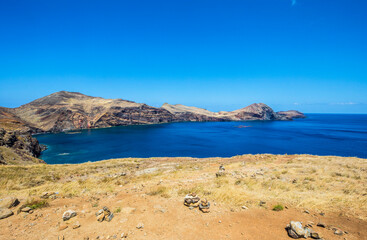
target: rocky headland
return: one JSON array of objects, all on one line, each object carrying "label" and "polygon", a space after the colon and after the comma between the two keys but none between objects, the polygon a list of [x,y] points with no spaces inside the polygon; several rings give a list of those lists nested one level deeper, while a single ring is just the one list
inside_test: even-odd
[{"label": "rocky headland", "polygon": [[305,118],[304,114],[296,111],[291,111],[275,112],[268,106],[262,103],[256,103],[241,109],[229,112],[212,112],[201,108],[185,106],[180,104],[176,105],[165,104],[159,108],[153,107],[146,104],[120,99],[106,99],[98,97],[92,97],[80,93],[61,91],[36,100],[16,108],[0,108],[0,127],[12,130],[20,130],[24,132],[38,133],[45,132],[56,132],[79,129],[94,128],[100,128],[125,125],[154,124],[163,123],[189,121],[232,121],[255,120],[291,120],[295,118]]}]

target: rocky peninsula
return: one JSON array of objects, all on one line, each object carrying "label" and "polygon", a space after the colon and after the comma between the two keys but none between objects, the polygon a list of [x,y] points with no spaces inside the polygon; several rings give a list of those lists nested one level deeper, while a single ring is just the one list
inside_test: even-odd
[{"label": "rocky peninsula", "polygon": [[168,123],[172,122],[195,121],[232,121],[255,120],[291,120],[295,118],[304,118],[305,115],[297,111],[292,111],[274,112],[268,105],[261,103],[256,103],[238,110],[227,112],[212,112],[201,108],[178,105],[163,104],[160,108],[153,107],[146,104],[120,99],[106,99],[98,97],[92,97],[80,93],[61,91],[33,101],[17,108],[0,108],[0,127],[5,129],[20,130],[24,132],[38,133],[47,132],[56,132],[79,129],[112,127],[113,126]]}]

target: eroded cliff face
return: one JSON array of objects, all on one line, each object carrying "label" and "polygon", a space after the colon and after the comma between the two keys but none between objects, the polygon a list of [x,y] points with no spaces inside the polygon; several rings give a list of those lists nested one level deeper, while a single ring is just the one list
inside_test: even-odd
[{"label": "eroded cliff face", "polygon": [[159,108],[153,107],[143,104],[121,99],[106,99],[98,97],[92,97],[80,93],[61,91],[36,100],[32,102],[13,109],[4,108],[0,108],[0,127],[11,124],[20,127],[25,131],[34,133],[39,132],[57,132],[76,129],[97,128],[126,125],[153,124],[186,121],[230,121],[253,120],[290,120],[294,117],[303,115],[298,112],[299,114],[284,112],[276,113],[268,106],[262,103],[254,104],[238,110],[230,112],[211,112],[207,110],[199,108],[180,105],[175,105],[165,104]]},{"label": "eroded cliff face", "polygon": [[40,156],[42,149],[37,139],[33,138],[30,133],[28,133],[17,131],[7,131],[1,128],[0,129],[0,164],[30,163],[44,163],[43,161],[37,158]]}]

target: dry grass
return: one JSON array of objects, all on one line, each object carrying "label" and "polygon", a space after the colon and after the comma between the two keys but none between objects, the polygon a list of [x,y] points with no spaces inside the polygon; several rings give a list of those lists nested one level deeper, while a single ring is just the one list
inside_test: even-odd
[{"label": "dry grass", "polygon": [[[46,191],[58,191],[62,197],[70,197],[84,195],[112,194],[126,187],[140,190],[151,196],[170,198],[182,198],[186,193],[195,192],[211,201],[231,207],[244,205],[254,207],[259,207],[259,200],[266,201],[270,208],[278,204],[284,206],[290,206],[318,211],[340,212],[346,215],[367,219],[367,160],[356,158],[324,157],[305,155],[244,155],[226,159],[218,158],[199,159],[183,158],[117,159],[98,162],[72,165],[0,166],[0,197],[7,195],[31,197],[37,196]],[[216,179],[215,175],[220,164],[224,164],[226,171],[226,175]],[[152,168],[158,169],[141,175],[137,173]],[[126,177],[120,174],[127,173]]]}]

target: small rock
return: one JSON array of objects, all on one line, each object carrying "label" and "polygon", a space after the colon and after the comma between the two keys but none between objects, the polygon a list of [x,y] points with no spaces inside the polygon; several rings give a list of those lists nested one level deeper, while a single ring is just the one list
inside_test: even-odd
[{"label": "small rock", "polygon": [[127,238],[127,233],[123,233],[125,232],[121,233],[121,238]]},{"label": "small rock", "polygon": [[325,228],[326,226],[324,223],[320,222],[316,225],[319,227]]},{"label": "small rock", "polygon": [[311,213],[307,210],[304,210],[304,213],[309,214]]},{"label": "small rock", "polygon": [[80,227],[81,226],[79,222],[80,221],[78,221],[74,223],[72,227],[74,229],[76,229]]},{"label": "small rock", "polygon": [[4,219],[13,215],[14,214],[10,209],[4,208],[0,208],[0,219]]},{"label": "small rock", "polygon": [[138,229],[143,229],[144,228],[144,224],[143,223],[139,223],[136,227]]},{"label": "small rock", "polygon": [[220,220],[217,222],[222,223],[222,221]]},{"label": "small rock", "polygon": [[259,204],[261,206],[263,206],[267,203],[264,201],[260,201]]},{"label": "small rock", "polygon": [[105,220],[109,222],[111,221],[114,216],[114,214],[112,213],[108,214],[110,215],[105,216]]},{"label": "small rock", "polygon": [[339,230],[341,229],[337,229],[334,231],[334,235],[335,234],[340,236],[343,235],[343,231]]},{"label": "small rock", "polygon": [[64,224],[63,224],[59,226],[59,231],[66,230],[64,229],[68,228],[68,225]]},{"label": "small rock", "polygon": [[311,232],[310,235],[311,238],[316,239],[320,239],[320,238],[319,234],[315,232]]},{"label": "small rock", "polygon": [[21,211],[24,212],[30,212],[32,209],[29,207],[24,207],[26,208],[22,208]]},{"label": "small rock", "polygon": [[249,207],[243,206],[240,208],[247,210],[248,208]]},{"label": "small rock", "polygon": [[77,215],[75,211],[71,210],[68,210],[64,212],[62,217],[64,221],[66,221],[73,217],[75,217]]}]

